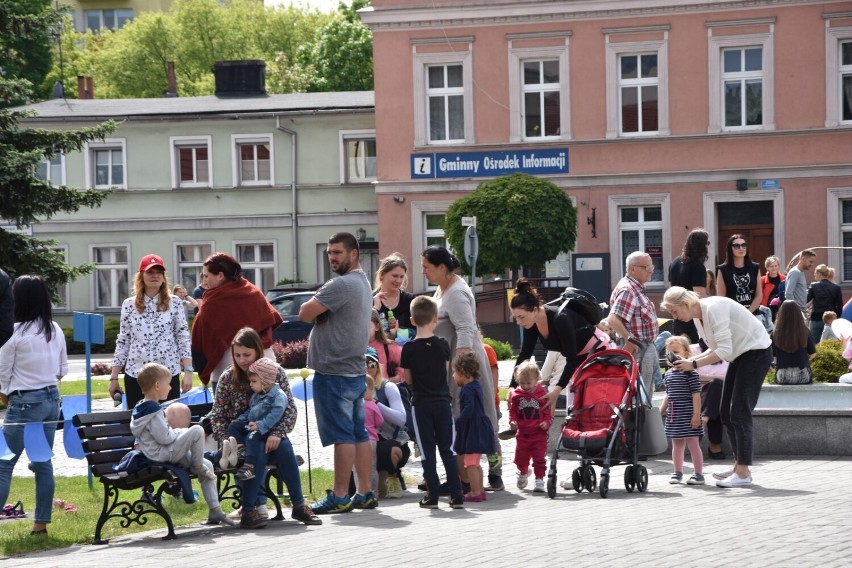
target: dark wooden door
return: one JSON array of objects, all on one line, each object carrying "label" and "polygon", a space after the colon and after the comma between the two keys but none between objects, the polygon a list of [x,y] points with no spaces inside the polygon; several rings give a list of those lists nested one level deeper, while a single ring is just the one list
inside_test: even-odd
[{"label": "dark wooden door", "polygon": [[771,201],[760,201],[756,202],[747,202],[718,204],[718,221],[717,242],[714,248],[716,252],[716,265],[721,264],[726,258],[726,245],[730,236],[734,234],[742,234],[748,244],[748,250],[751,260],[759,264],[761,272],[765,272],[764,262],[767,257],[775,254],[773,214],[773,205]]}]

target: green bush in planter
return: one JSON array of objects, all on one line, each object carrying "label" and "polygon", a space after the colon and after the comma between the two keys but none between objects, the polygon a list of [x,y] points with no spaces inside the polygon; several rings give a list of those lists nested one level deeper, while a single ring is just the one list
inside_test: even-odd
[{"label": "green bush in planter", "polygon": [[514,359],[514,355],[511,346],[508,342],[503,342],[485,337],[487,338],[483,338],[483,342],[491,346],[495,350],[498,360]]},{"label": "green bush in planter", "polygon": [[843,348],[840,341],[832,339],[823,341],[818,344],[816,348],[816,354],[811,360],[811,365],[813,381],[821,383],[834,382],[838,381],[839,376],[849,371],[849,362],[842,357]]}]

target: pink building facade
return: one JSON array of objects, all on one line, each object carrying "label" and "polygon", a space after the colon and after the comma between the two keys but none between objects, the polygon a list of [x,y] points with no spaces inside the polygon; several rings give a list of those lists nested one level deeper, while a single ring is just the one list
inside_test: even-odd
[{"label": "pink building facade", "polygon": [[[420,251],[428,244],[442,241],[442,216],[451,203],[497,173],[501,165],[540,174],[565,190],[578,207],[577,253],[600,253],[610,287],[622,276],[624,257],[634,250],[647,250],[657,266],[649,290],[656,295],[665,289],[666,268],[693,227],[704,227],[711,235],[710,269],[724,259],[724,243],[733,232],[746,235],[753,260],[760,262],[773,253],[785,263],[802,248],[852,246],[852,3],[811,1],[715,2],[680,0],[573,1],[433,0],[373,0],[373,8],[360,14],[373,31],[378,171],[377,192],[380,254],[399,251],[412,260],[411,289],[426,288],[418,268]],[[819,249],[818,261],[837,268],[836,282],[852,286],[852,250]],[[569,274],[578,266],[567,262]]]}]

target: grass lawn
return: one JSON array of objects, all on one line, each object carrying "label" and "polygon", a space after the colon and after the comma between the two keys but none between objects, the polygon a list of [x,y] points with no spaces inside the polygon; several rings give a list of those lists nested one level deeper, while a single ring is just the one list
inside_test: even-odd
[{"label": "grass lawn", "polygon": [[[95,526],[101,510],[103,498],[102,484],[93,479],[93,488],[89,490],[86,476],[56,478],[55,498],[76,505],[78,512],[68,513],[55,506],[53,510],[52,521],[48,526],[49,537],[30,537],[35,503],[35,491],[34,478],[13,478],[9,499],[12,504],[21,500],[29,517],[21,520],[0,520],[0,556],[10,556],[65,547],[75,544],[90,544],[93,538]],[[176,527],[205,522],[207,515],[207,507],[202,498],[191,506],[181,500],[166,496],[166,506]],[[103,538],[110,538],[130,533],[159,529],[151,538],[159,538],[165,535],[165,522],[157,515],[149,515],[147,524],[143,526],[132,524],[127,528],[120,528],[120,519],[111,519],[106,523],[102,532]],[[309,503],[319,499],[325,495],[325,489],[333,484],[333,472],[322,469],[314,469],[312,473],[313,496],[307,494],[308,484],[306,471],[301,471],[302,485]],[[285,517],[289,518],[289,506],[283,503]],[[201,493],[198,484],[194,483],[195,488]],[[132,493],[126,492],[129,498]]]}]

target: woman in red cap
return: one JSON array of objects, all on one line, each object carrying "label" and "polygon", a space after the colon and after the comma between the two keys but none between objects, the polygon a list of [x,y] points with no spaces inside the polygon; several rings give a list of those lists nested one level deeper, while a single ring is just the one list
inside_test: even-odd
[{"label": "woman in red cap", "polygon": [[[136,379],[137,373],[145,363],[154,362],[166,366],[172,374],[171,388],[167,400],[174,399],[191,388],[193,373],[189,330],[182,301],[171,294],[163,259],[155,254],[148,254],[141,259],[133,284],[134,295],[123,302],[109,388],[111,396],[121,391],[118,381],[118,374],[124,369],[124,389],[127,399],[127,407],[132,408],[144,397]],[[182,370],[184,374],[182,384],[179,379]]]}]

